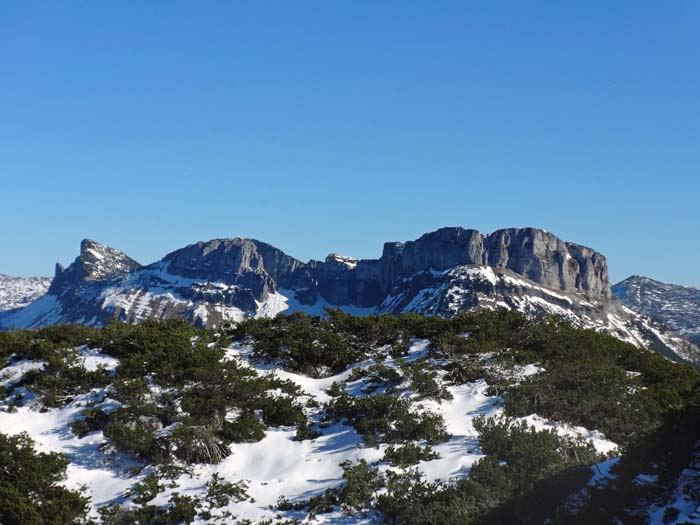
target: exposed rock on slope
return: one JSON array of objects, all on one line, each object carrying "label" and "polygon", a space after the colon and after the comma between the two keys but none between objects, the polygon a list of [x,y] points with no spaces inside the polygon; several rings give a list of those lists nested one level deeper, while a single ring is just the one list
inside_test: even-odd
[{"label": "exposed rock on slope", "polygon": [[614,293],[625,306],[661,323],[669,330],[689,339],[695,342],[700,342],[700,288],[668,284],[642,276],[635,275],[611,287]]},{"label": "exposed rock on slope", "polygon": [[85,238],[81,243],[80,254],[68,268],[64,268],[60,263],[56,264],[55,276],[49,292],[53,295],[59,295],[63,292],[79,284],[83,281],[99,281],[137,269],[141,265],[123,253],[117,250]]},{"label": "exposed rock on slope", "polygon": [[380,259],[358,260],[332,253],[323,261],[302,262],[265,243],[248,238],[219,239],[190,245],[165,256],[162,261],[143,267],[119,251],[88,240],[82,242],[80,256],[65,270],[59,265],[49,294],[22,310],[0,316],[0,327],[31,327],[60,322],[75,322],[100,325],[112,318],[133,322],[147,318],[186,318],[202,325],[215,326],[225,321],[235,322],[250,316],[272,316],[282,311],[321,312],[324,306],[337,306],[356,314],[412,312],[448,316],[464,310],[502,306],[534,314],[552,314],[564,317],[577,325],[605,331],[641,346],[653,346],[674,358],[693,359],[694,348],[669,337],[636,314],[626,309],[612,296],[605,257],[590,248],[563,241],[548,232],[533,228],[509,228],[485,236],[477,231],[455,227],[426,234],[414,241],[385,243]]},{"label": "exposed rock on slope", "polygon": [[0,311],[12,310],[26,306],[46,293],[51,283],[51,279],[44,277],[13,277],[0,274]]}]

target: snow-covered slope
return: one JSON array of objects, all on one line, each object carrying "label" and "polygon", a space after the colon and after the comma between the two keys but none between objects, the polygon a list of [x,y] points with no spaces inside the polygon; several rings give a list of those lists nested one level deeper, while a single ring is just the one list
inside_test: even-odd
[{"label": "snow-covered slope", "polygon": [[[298,502],[343,484],[341,462],[362,460],[380,464],[380,471],[398,470],[382,461],[387,444],[367,445],[353,427],[337,423],[329,426],[320,425],[321,436],[312,440],[296,441],[294,427],[268,429],[260,442],[231,444],[231,454],[216,465],[195,465],[174,480],[150,503],[164,506],[174,492],[204,499],[207,483],[215,475],[228,482],[246,481],[248,498],[216,510],[212,520],[198,519],[196,523],[220,523],[216,518],[227,511],[238,518],[256,522],[278,516],[310,520],[303,511],[293,510],[282,512],[274,508],[281,499]],[[93,432],[79,439],[69,428],[86,406],[108,413],[120,407],[109,395],[109,387],[79,395],[62,408],[39,411],[31,402],[11,411],[2,410],[4,402],[0,402],[0,428],[11,435],[27,431],[42,452],[61,452],[71,460],[65,485],[73,489],[86,486],[95,518],[97,508],[115,502],[130,503],[129,490],[151,472],[150,466],[133,475],[125,475],[128,469],[139,464],[132,457],[110,451],[102,431]],[[432,447],[439,457],[416,464],[428,481],[450,482],[468,476],[471,466],[483,456],[472,422],[478,416],[495,417],[502,413],[502,398],[488,393],[488,383],[482,380],[448,387],[451,400],[421,400],[410,389],[404,393],[416,409],[441,414],[450,439]],[[352,372],[377,364],[370,359],[336,375],[318,379],[255,363],[250,359],[251,347],[235,344],[228,351],[227,357],[262,374],[271,374],[298,385],[308,402],[306,410],[313,425],[322,423],[323,405],[332,399],[326,391],[334,384],[346,384],[345,389],[353,395],[362,396],[373,389],[368,376],[350,382]],[[562,435],[579,437],[588,441],[601,453],[614,452],[618,446],[596,431],[551,422],[534,414],[523,420],[538,429],[553,429]],[[18,382],[24,373],[44,366],[41,362],[19,361],[0,370],[0,386]],[[100,366],[112,371],[119,361],[95,350],[80,348],[81,360],[90,371]],[[331,512],[304,523],[339,523],[351,525],[378,523],[370,516],[346,516],[339,512]],[[427,340],[414,340],[401,362],[405,364],[427,358]],[[529,365],[515,370],[514,380],[521,380],[541,371],[537,366]],[[399,361],[391,357],[387,346],[381,364],[401,374]]]},{"label": "snow-covered slope", "polygon": [[623,304],[629,308],[661,323],[669,330],[692,341],[700,342],[700,288],[668,284],[642,276],[634,275],[611,287],[613,291]]},{"label": "snow-covered slope", "polygon": [[51,283],[51,278],[41,277],[11,277],[0,273],[0,311],[10,310],[24,307],[31,303],[46,293]]}]

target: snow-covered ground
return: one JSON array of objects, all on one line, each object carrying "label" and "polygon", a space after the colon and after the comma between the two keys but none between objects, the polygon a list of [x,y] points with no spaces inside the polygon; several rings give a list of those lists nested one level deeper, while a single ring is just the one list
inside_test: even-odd
[{"label": "snow-covered ground", "polygon": [[[281,513],[271,509],[281,497],[297,503],[342,483],[342,462],[364,459],[371,463],[380,462],[387,445],[365,446],[361,437],[352,427],[337,423],[321,429],[322,435],[314,440],[294,441],[294,427],[269,429],[264,439],[256,443],[232,444],[230,455],[217,465],[198,465],[177,480],[177,487],[167,489],[154,500],[153,504],[166,504],[172,492],[199,497],[205,495],[205,483],[216,473],[229,482],[246,481],[250,498],[215,511],[215,515],[227,510],[240,519],[261,520]],[[75,398],[64,408],[40,412],[25,405],[11,412],[0,410],[0,430],[12,434],[26,432],[35,440],[40,450],[65,453],[71,460],[65,484],[73,489],[85,485],[94,508],[112,502],[126,500],[125,492],[150,472],[148,467],[136,475],[128,473],[137,463],[123,455],[107,452],[103,433],[97,430],[80,439],[70,431],[70,426],[88,402],[97,402],[107,411],[115,408],[115,402],[107,397],[103,388]],[[423,461],[417,465],[428,480],[440,480],[445,482],[468,475],[471,467],[482,456],[473,423],[476,416],[494,417],[502,412],[500,397],[487,395],[485,380],[448,387],[452,400],[415,400],[415,407],[440,413],[444,418],[451,439],[432,448],[441,457],[430,461]],[[329,378],[315,379],[270,366],[255,365],[250,358],[250,347],[233,344],[226,356],[263,373],[273,373],[300,386],[308,397],[322,404],[332,399],[325,391],[335,382],[342,383],[348,381],[352,368]],[[524,420],[538,428],[555,428],[558,432],[588,438],[600,452],[609,452],[617,447],[598,433],[583,428],[557,424],[533,415]],[[82,346],[78,351],[85,366],[91,370],[100,365],[110,370],[116,367],[118,360]],[[0,383],[15,382],[28,370],[41,367],[43,363],[24,361],[11,364],[0,373]],[[332,513],[319,516],[314,523],[370,524],[373,517],[350,517]],[[426,356],[428,341],[414,339],[405,360],[411,362]],[[346,390],[361,396],[366,377],[346,384]],[[308,408],[310,421],[318,423],[322,415],[322,408]],[[537,373],[541,368],[531,365],[520,369],[520,378]],[[383,364],[399,370],[399,363],[388,356]],[[306,518],[304,511],[287,511],[288,517]],[[371,366],[373,360],[357,364],[354,368]],[[379,463],[380,470],[395,468],[383,463]]]}]

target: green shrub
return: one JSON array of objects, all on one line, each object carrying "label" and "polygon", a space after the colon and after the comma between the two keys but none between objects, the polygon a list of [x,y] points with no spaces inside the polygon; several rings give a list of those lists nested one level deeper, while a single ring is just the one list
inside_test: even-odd
[{"label": "green shrub", "polygon": [[243,481],[233,483],[223,480],[218,473],[214,473],[210,480],[206,484],[206,500],[209,504],[211,508],[218,508],[228,506],[232,500],[235,502],[240,502],[249,498],[247,491],[249,486]]},{"label": "green shrub", "polygon": [[306,417],[302,407],[294,402],[291,398],[280,396],[275,397],[269,397],[264,400],[262,404],[262,416],[263,420],[267,425],[274,426],[283,426],[306,425]]},{"label": "green shrub", "polygon": [[265,424],[254,416],[246,415],[241,415],[232,422],[224,421],[221,430],[217,433],[225,443],[251,443],[261,441],[265,436],[265,432],[266,428]]},{"label": "green shrub", "polygon": [[372,504],[375,492],[384,486],[384,478],[376,468],[370,468],[365,460],[363,459],[353,466],[349,461],[342,462],[341,466],[344,472],[343,477],[345,484],[338,492],[338,499],[343,509],[347,512],[354,514],[360,513],[369,509]]},{"label": "green shrub", "polygon": [[432,447],[428,446],[422,447],[412,443],[408,443],[399,447],[390,446],[386,449],[383,460],[388,462],[393,465],[404,468],[416,464],[421,461],[429,461],[440,458],[439,454],[433,451]]},{"label": "green shrub", "polygon": [[167,452],[163,446],[154,436],[153,429],[146,421],[139,419],[130,419],[125,415],[118,412],[110,415],[109,421],[105,426],[103,431],[104,435],[115,448],[121,451],[133,454],[142,459],[149,462],[154,461],[161,461],[167,457]]},{"label": "green shrub", "polygon": [[360,359],[363,354],[362,350],[342,335],[330,329],[329,322],[318,318],[314,318],[302,313],[296,313],[286,316],[279,316],[274,319],[249,319],[241,323],[232,331],[231,336],[235,339],[242,340],[248,338],[252,339],[254,344],[254,356],[260,359],[279,362],[287,369],[315,377],[320,377],[340,372]]},{"label": "green shrub", "polygon": [[64,456],[54,453],[40,453],[35,451],[33,441],[25,434],[10,436],[0,433],[0,522],[4,525],[57,525],[86,522],[89,500],[77,491],[69,490],[61,485],[69,462]]},{"label": "green shrub", "polygon": [[344,393],[332,401],[327,408],[327,416],[336,420],[344,419],[359,432],[367,443],[411,441],[424,440],[430,443],[439,443],[445,441],[449,437],[445,429],[444,422],[440,415],[427,412],[421,413],[410,410],[410,400],[397,398],[386,394],[377,394],[368,396],[356,397]]},{"label": "green shrub", "polygon": [[186,424],[182,424],[173,430],[171,437],[171,446],[175,456],[188,464],[202,463],[209,464],[217,464],[224,458],[230,454],[230,450],[213,428],[206,426],[190,426]]}]

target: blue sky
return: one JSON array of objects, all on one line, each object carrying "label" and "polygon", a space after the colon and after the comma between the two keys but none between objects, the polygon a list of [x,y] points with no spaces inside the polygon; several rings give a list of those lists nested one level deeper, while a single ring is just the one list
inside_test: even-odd
[{"label": "blue sky", "polygon": [[700,2],[683,2],[361,2],[29,2],[0,3],[0,232],[0,273],[16,275],[52,274],[54,261],[71,262],[84,236],[108,243],[146,264],[187,243],[219,237],[246,236],[270,242],[300,259],[321,258],[333,251],[360,257],[378,257],[384,240],[408,240],[445,225],[461,225],[486,232],[508,226],[537,226],[606,254],[615,281],[637,272],[674,283],[700,284]]}]

